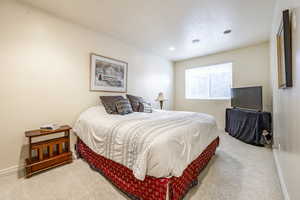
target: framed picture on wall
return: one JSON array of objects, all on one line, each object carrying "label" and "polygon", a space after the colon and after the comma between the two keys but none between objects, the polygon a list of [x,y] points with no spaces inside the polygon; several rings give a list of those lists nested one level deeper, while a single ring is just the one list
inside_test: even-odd
[{"label": "framed picture on wall", "polygon": [[90,90],[93,91],[116,92],[122,92],[126,93],[127,91],[127,77],[128,63],[116,59],[110,58],[92,53],[90,57]]},{"label": "framed picture on wall", "polygon": [[292,73],[292,36],[291,27],[290,14],[289,10],[285,10],[284,12],[283,10],[283,15],[282,19],[277,35],[277,48],[278,80],[278,88],[286,88],[291,87],[293,86]]}]

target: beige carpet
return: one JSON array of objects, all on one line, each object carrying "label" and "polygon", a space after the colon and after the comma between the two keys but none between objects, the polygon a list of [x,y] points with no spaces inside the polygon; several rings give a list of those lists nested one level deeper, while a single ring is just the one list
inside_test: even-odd
[{"label": "beige carpet", "polygon": [[[275,169],[272,152],[270,149],[257,147],[245,144],[221,132],[221,145],[212,161],[199,178],[199,185],[192,189],[184,200],[283,200],[277,175]],[[71,164],[56,168],[32,177],[29,179],[17,179],[16,175],[8,175],[0,177],[0,199],[3,200],[62,200],[114,200],[127,199],[99,174],[89,168],[87,164],[81,160],[76,160]]]}]

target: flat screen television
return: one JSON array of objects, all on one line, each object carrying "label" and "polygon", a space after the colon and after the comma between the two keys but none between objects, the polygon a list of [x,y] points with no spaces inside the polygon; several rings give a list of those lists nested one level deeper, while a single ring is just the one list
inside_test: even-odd
[{"label": "flat screen television", "polygon": [[241,108],[254,110],[261,111],[263,110],[262,95],[262,86],[256,86],[254,87],[232,88],[231,91],[231,106],[235,108]]}]

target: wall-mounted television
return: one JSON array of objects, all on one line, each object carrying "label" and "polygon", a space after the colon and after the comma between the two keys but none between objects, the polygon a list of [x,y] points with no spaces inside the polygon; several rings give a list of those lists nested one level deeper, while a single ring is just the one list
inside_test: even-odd
[{"label": "wall-mounted television", "polygon": [[232,88],[231,91],[231,106],[235,108],[251,109],[252,110],[262,111],[263,109],[262,89],[262,86],[256,86],[254,87]]},{"label": "wall-mounted television", "polygon": [[293,86],[292,73],[292,40],[291,19],[291,14],[289,10],[284,10],[282,19],[277,35],[277,49],[278,71],[278,88],[284,88],[291,87]]}]

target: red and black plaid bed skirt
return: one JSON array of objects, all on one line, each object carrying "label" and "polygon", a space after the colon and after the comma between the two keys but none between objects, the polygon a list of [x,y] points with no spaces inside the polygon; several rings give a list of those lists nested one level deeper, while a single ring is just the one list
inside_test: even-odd
[{"label": "red and black plaid bed skirt", "polygon": [[134,177],[132,170],[122,165],[104,157],[94,152],[78,138],[76,148],[76,150],[79,156],[88,162],[91,167],[99,172],[115,186],[129,197],[135,200],[166,200],[167,192],[169,192],[169,200],[181,200],[189,190],[199,182],[197,178],[200,173],[205,167],[213,156],[219,144],[219,138],[216,138],[184,171],[181,177],[161,178],[155,178],[147,175],[143,182]]}]

